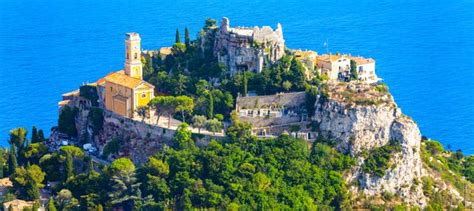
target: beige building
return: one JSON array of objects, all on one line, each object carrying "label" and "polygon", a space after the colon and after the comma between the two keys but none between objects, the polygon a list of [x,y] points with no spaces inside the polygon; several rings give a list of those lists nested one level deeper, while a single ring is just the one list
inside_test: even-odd
[{"label": "beige building", "polygon": [[154,98],[154,86],[142,80],[142,68],[141,57],[140,38],[137,33],[127,33],[125,43],[126,47],[125,56],[125,66],[124,70],[113,72],[101,79],[97,81],[101,95],[105,108],[118,114],[129,117],[133,117],[137,107],[147,105],[150,100]]},{"label": "beige building", "polygon": [[339,73],[344,74],[348,73],[350,70],[350,58],[344,55],[333,55],[323,54],[325,55],[320,55],[316,57],[316,65],[320,74],[324,74],[328,76],[330,80],[337,80],[339,77]]}]

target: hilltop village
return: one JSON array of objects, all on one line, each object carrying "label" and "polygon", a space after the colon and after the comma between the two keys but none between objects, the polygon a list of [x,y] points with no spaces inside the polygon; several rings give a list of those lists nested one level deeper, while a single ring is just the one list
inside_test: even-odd
[{"label": "hilltop village", "polygon": [[[125,41],[124,68],[110,73],[93,84],[86,85],[97,89],[97,104],[108,113],[140,122],[147,122],[151,125],[162,126],[167,129],[175,130],[181,122],[172,115],[162,116],[163,112],[168,114],[164,100],[174,93],[152,85],[165,86],[146,75],[151,63],[157,60],[165,65],[188,48],[195,48],[200,51],[209,52],[216,61],[212,69],[217,69],[214,75],[197,81],[195,89],[201,88],[206,92],[212,92],[212,88],[219,88],[223,83],[222,79],[228,81],[231,76],[241,85],[223,93],[227,101],[214,119],[208,108],[199,117],[210,118],[215,124],[199,130],[203,134],[222,136],[227,120],[230,120],[230,115],[234,110],[242,121],[252,123],[252,133],[260,137],[275,137],[283,133],[288,133],[309,140],[317,138],[306,125],[311,122],[311,115],[306,106],[306,89],[311,86],[321,86],[321,82],[336,83],[355,82],[357,86],[376,85],[379,80],[375,73],[375,59],[339,54],[327,54],[319,55],[314,51],[291,50],[286,48],[281,24],[274,30],[270,27],[231,27],[228,19],[223,17],[220,27],[212,26],[201,39],[199,43],[180,43],[178,39],[173,47],[164,47],[158,50],[142,50],[140,34],[134,32],[126,34]],[[281,82],[276,90],[263,90],[252,89],[251,80],[255,80],[266,71],[270,71],[266,74],[274,74],[270,68],[277,68],[282,76],[289,75],[288,79]],[[201,113],[192,110],[198,102],[186,96],[176,96],[174,112],[183,111],[183,117],[188,116],[189,125],[199,127],[192,120],[193,116],[185,115],[184,113]],[[72,108],[78,101],[76,97],[81,96],[79,90],[64,95],[60,104],[61,108],[72,104]],[[178,66],[176,70],[171,68],[169,75],[179,74],[181,80],[190,80],[178,71],[189,72],[187,68]],[[177,83],[169,86],[189,86]],[[187,94],[184,89],[178,94]],[[199,102],[205,104],[210,102]]]},{"label": "hilltop village", "polygon": [[115,70],[97,70],[105,73],[93,83],[85,83],[76,90],[63,94],[59,106],[58,126],[52,128],[50,138],[45,138],[42,130],[32,129],[31,139],[26,138],[27,130],[23,128],[12,129],[10,133],[10,149],[0,151],[0,174],[0,199],[5,210],[177,210],[204,209],[249,210],[349,210],[354,209],[387,210],[461,210],[473,208],[474,194],[474,156],[466,156],[460,151],[445,150],[440,143],[422,136],[414,120],[402,113],[386,86],[375,73],[375,59],[347,54],[319,54],[315,51],[289,49],[286,45],[282,25],[257,27],[233,27],[227,17],[219,22],[208,18],[195,40],[191,39],[189,30],[176,30],[175,41],[171,46],[146,50],[141,45],[141,36],[135,32],[125,33],[123,65]]}]

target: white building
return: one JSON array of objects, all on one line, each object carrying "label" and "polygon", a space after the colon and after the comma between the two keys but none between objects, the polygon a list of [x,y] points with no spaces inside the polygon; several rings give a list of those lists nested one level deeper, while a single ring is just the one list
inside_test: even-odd
[{"label": "white building", "polygon": [[378,81],[380,79],[376,76],[375,71],[375,60],[371,58],[355,57],[350,58],[356,62],[356,64],[358,75],[358,79],[365,82],[370,83],[374,83]]}]

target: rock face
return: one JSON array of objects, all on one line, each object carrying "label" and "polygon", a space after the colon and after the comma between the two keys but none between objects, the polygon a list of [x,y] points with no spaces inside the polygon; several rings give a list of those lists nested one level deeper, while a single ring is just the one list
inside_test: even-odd
[{"label": "rock face", "polygon": [[[409,118],[403,115],[390,96],[390,100],[380,104],[376,103],[369,105],[359,105],[338,100],[331,99],[331,94],[327,97],[319,97],[316,103],[316,111],[313,119],[318,123],[319,127],[318,134],[325,138],[338,141],[338,150],[349,153],[357,159],[357,164],[348,177],[348,185],[352,182],[357,181],[360,185],[358,189],[369,195],[380,194],[384,192],[390,192],[398,195],[408,203],[413,204],[424,205],[426,200],[423,194],[421,185],[417,185],[416,181],[421,181],[422,173],[422,163],[420,155],[421,134],[416,124]],[[361,167],[364,162],[363,152],[370,152],[370,150],[389,144],[390,141],[396,141],[400,143],[402,149],[400,153],[396,153],[391,156],[392,167],[386,171],[384,176],[380,177],[372,175],[362,172]]]},{"label": "rock face", "polygon": [[241,27],[231,28],[228,18],[222,18],[221,25],[215,35],[214,53],[220,63],[225,64],[231,73],[244,70],[259,72],[263,69],[264,65],[275,62],[285,55],[285,43],[283,37],[282,26],[278,24],[277,29],[273,30],[271,27],[265,26],[261,28],[257,27]]}]

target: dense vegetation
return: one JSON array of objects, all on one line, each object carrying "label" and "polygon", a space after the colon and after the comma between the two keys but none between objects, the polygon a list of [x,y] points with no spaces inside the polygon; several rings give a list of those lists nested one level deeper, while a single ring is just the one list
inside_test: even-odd
[{"label": "dense vegetation", "polygon": [[275,209],[284,209],[295,208],[306,209],[347,207],[349,195],[341,174],[354,163],[350,156],[341,154],[325,143],[314,144],[312,148],[304,141],[284,135],[275,139],[261,140],[250,135],[249,126],[236,120],[229,130],[229,139],[225,141],[211,141],[208,147],[202,148],[195,147],[191,132],[185,124],[181,125],[175,135],[174,144],[153,156],[143,166],[136,166],[127,158],[116,159],[110,166],[97,165],[79,148],[67,145],[56,152],[51,152],[41,143],[29,143],[26,130],[22,128],[12,130],[11,142],[12,148],[19,147],[19,151],[3,152],[4,172],[16,185],[7,198],[11,199],[15,197],[31,200],[39,199],[39,189],[45,187],[46,182],[56,181],[60,182],[53,189],[54,197],[49,201],[58,209],[79,210],[101,206],[107,209],[114,207],[122,207],[126,210],[134,209],[153,210],[168,208],[181,209],[192,208],[208,208]]},{"label": "dense vegetation", "polygon": [[[436,187],[442,187],[441,182],[446,182],[454,187],[458,192],[463,193],[465,197],[472,199],[474,198],[474,186],[472,183],[474,180],[474,155],[468,156],[464,156],[461,150],[453,151],[451,149],[445,150],[439,142],[432,140],[423,140],[421,148],[421,156],[424,163],[432,171],[431,175],[436,175],[440,178],[435,178],[432,176],[425,176],[422,180],[424,194],[431,199],[427,208],[429,210],[440,210],[447,205],[455,203],[457,201],[449,196],[448,190],[440,190]],[[461,203],[460,207],[463,207]]]}]

